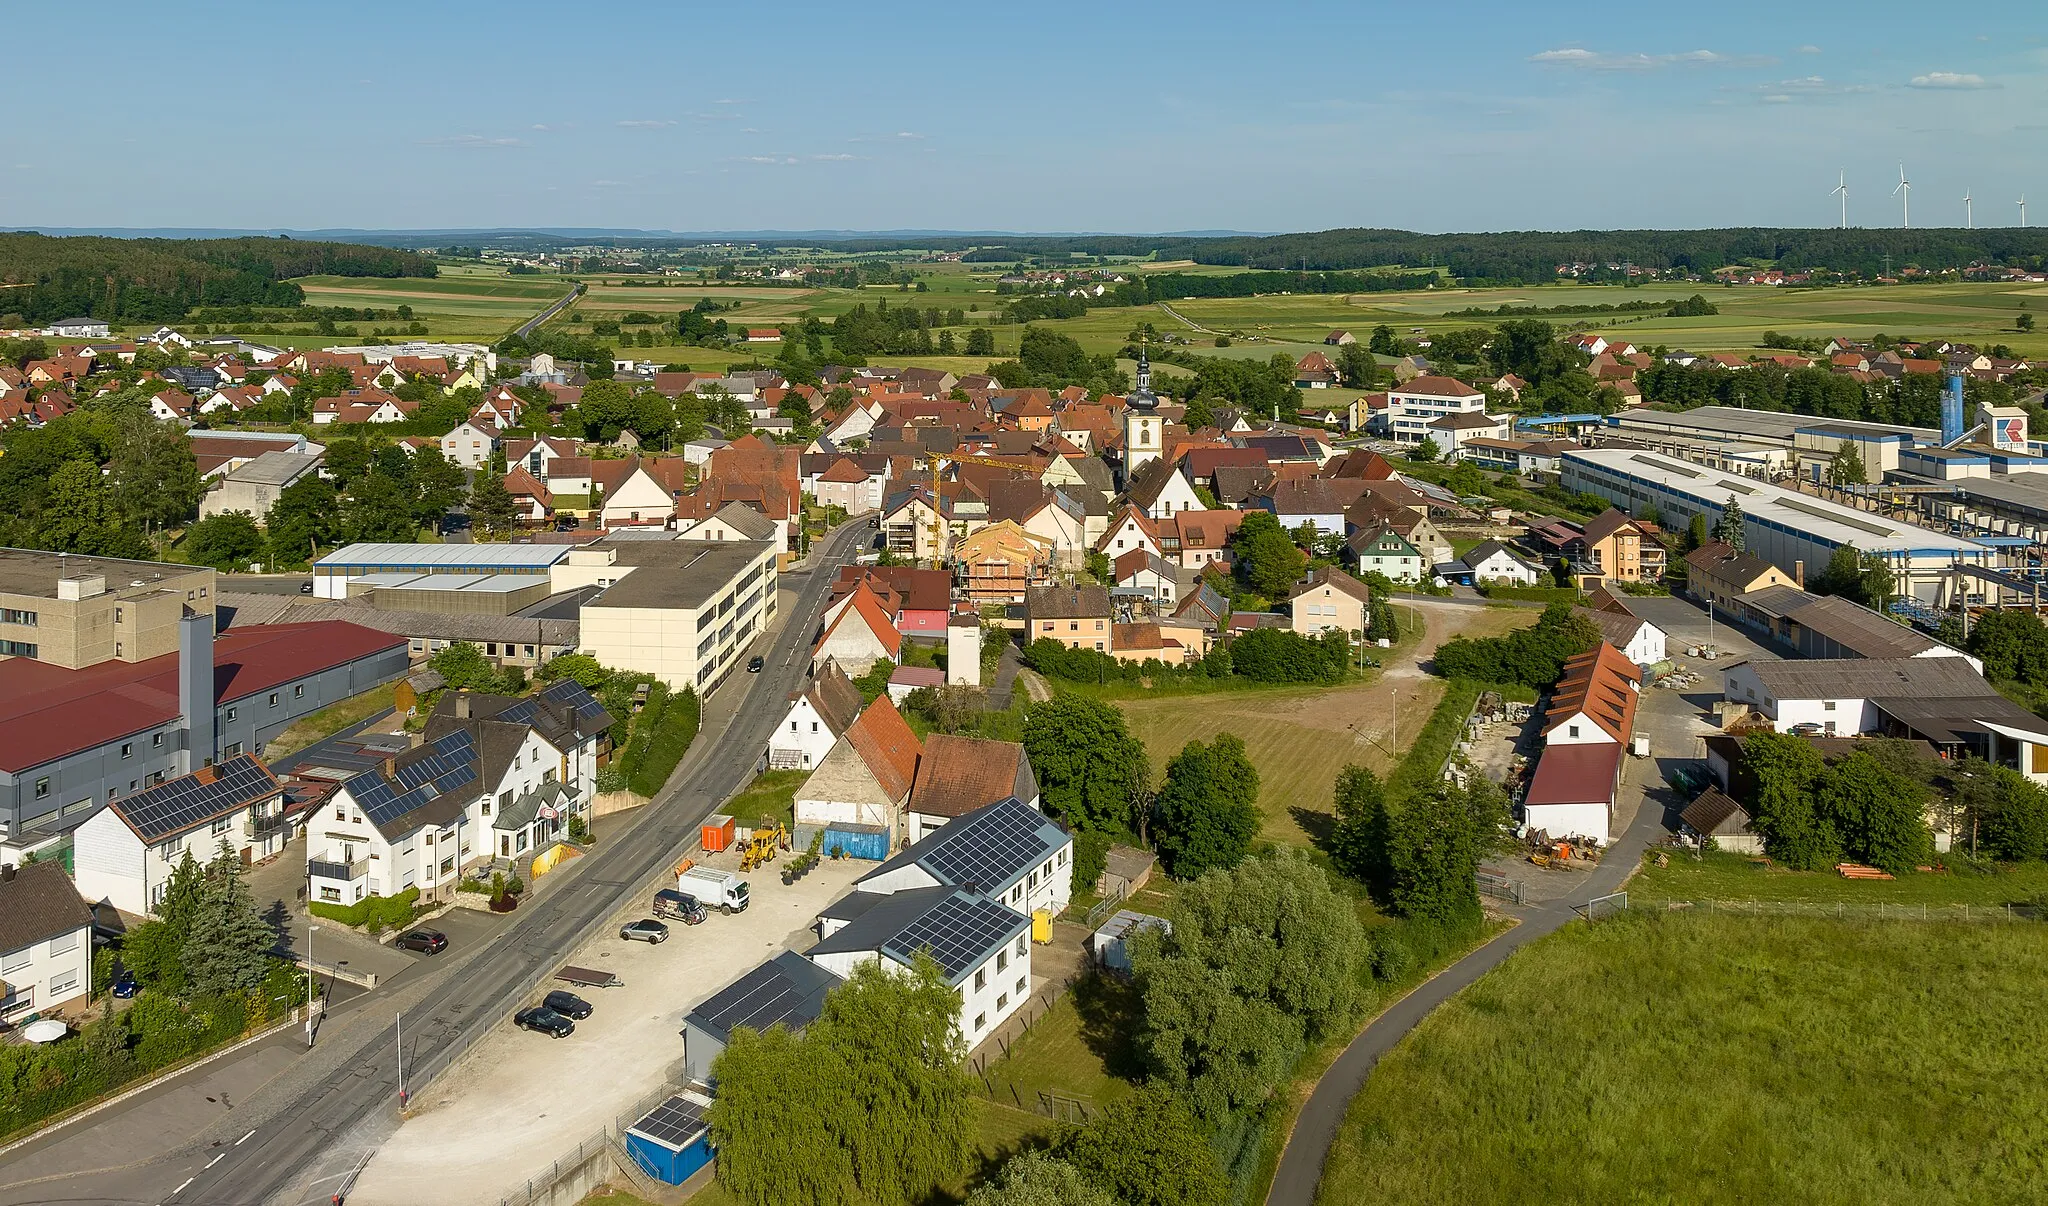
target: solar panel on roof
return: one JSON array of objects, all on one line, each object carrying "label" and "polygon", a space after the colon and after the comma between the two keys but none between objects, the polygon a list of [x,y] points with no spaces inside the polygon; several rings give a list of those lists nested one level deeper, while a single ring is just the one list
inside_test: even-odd
[{"label": "solar panel on roof", "polygon": [[920,951],[926,951],[950,976],[957,977],[979,965],[991,950],[1026,923],[1025,917],[983,896],[951,895],[899,932],[884,948],[893,956],[907,963]]},{"label": "solar panel on roof", "polygon": [[933,847],[919,854],[918,860],[947,883],[973,886],[992,892],[1000,892],[1049,851],[1041,832],[1045,819],[1035,809],[1013,798],[987,809],[972,818],[944,828]]},{"label": "solar panel on roof", "polygon": [[152,839],[180,831],[239,808],[270,788],[271,780],[261,765],[248,755],[238,755],[217,766],[214,779],[209,784],[189,775],[152,787],[121,804],[121,812],[140,835]]},{"label": "solar panel on roof", "polygon": [[695,1012],[707,1022],[729,1033],[739,1025],[761,1031],[789,1018],[803,1002],[805,995],[771,962],[755,968],[699,1007]]},{"label": "solar panel on roof", "polygon": [[700,1135],[706,1127],[703,1107],[689,1098],[678,1095],[669,1098],[644,1116],[629,1129],[646,1137],[678,1149],[686,1146]]}]

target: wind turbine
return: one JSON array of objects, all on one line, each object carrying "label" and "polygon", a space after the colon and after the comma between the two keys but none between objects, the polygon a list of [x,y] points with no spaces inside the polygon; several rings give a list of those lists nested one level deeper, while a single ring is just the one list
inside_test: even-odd
[{"label": "wind turbine", "polygon": [[1899,166],[1900,174],[1899,184],[1895,188],[1893,196],[1902,196],[1902,229],[1910,229],[1910,183],[1905,174],[1902,162]]},{"label": "wind turbine", "polygon": [[1964,199],[1966,207],[1966,229],[1974,229],[1972,202],[1972,197],[1967,189]]},{"label": "wind turbine", "polygon": [[1847,191],[1845,170],[1840,175],[1840,179],[1837,189],[1831,191],[1832,193],[1839,194],[1841,199],[1841,228],[1846,229],[1846,207]]},{"label": "wind turbine", "polygon": [[2020,225],[2023,229],[2026,225],[2026,201],[2023,194],[2017,201],[2019,209]]}]

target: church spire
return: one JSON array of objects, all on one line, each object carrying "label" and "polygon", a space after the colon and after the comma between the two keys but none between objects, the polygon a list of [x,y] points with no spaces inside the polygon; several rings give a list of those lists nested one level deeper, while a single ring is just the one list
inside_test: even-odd
[{"label": "church spire", "polygon": [[1139,350],[1135,390],[1128,402],[1129,406],[1145,410],[1157,409],[1158,400],[1151,387],[1148,350],[1141,346]]}]

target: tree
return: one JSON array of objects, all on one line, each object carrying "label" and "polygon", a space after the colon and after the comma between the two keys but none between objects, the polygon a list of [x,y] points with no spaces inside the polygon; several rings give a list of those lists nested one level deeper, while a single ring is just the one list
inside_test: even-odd
[{"label": "tree", "polygon": [[1932,857],[1932,840],[1926,820],[1926,789],[1918,782],[1889,769],[1869,752],[1858,750],[1827,769],[1813,784],[1815,812],[1828,820],[1850,855],[1896,875],[1906,873]]},{"label": "tree", "polygon": [[1688,553],[1696,550],[1709,540],[1709,532],[1704,512],[1694,512],[1688,523],[1684,551]]},{"label": "tree", "polygon": [[2022,310],[2016,318],[2015,329],[2023,333],[2031,333],[2035,328],[2036,318],[2029,312]]},{"label": "tree", "polygon": [[1185,1103],[1164,1086],[1151,1085],[1130,1096],[1106,1105],[1087,1125],[1064,1130],[1054,1142],[1053,1154],[1076,1167],[1088,1181],[1107,1192],[1122,1206],[1220,1206],[1228,1200],[1228,1185],[1208,1139]]},{"label": "tree", "polygon": [[969,330],[966,336],[964,350],[967,356],[991,356],[995,354],[993,333],[985,327],[976,327]]},{"label": "tree", "polygon": [[1841,841],[1831,822],[1814,807],[1813,786],[1827,770],[1823,761],[1808,742],[1786,734],[1758,733],[1743,739],[1743,761],[1750,790],[1744,802],[1751,815],[1753,827],[1764,841],[1767,854],[1792,869],[1821,869],[1839,858]]},{"label": "tree", "polygon": [[202,890],[181,955],[191,988],[199,994],[226,994],[246,991],[260,985],[270,970],[276,935],[260,915],[245,880],[239,856],[223,840],[213,861],[208,865]]},{"label": "tree", "polygon": [[2048,859],[2048,792],[2007,767],[1987,768],[1995,791],[1993,802],[1984,812],[1981,822],[1982,846],[1995,857],[2012,861]]},{"label": "tree", "polygon": [[1743,513],[1734,495],[1729,494],[1713,527],[1713,538],[1729,545],[1739,552],[1746,549],[1745,523]]},{"label": "tree", "polygon": [[477,474],[470,492],[468,511],[472,521],[483,534],[493,539],[507,537],[515,528],[518,504],[506,488],[503,473],[492,464]]},{"label": "tree", "polygon": [[1295,544],[1272,513],[1261,510],[1249,510],[1229,542],[1236,559],[1235,574],[1249,586],[1269,598],[1282,596],[1301,576],[1307,564],[1307,557]]},{"label": "tree", "polygon": [[128,521],[151,531],[178,524],[196,514],[202,488],[188,437],[176,425],[158,421],[139,408],[122,416],[109,464],[113,504],[120,515]]},{"label": "tree", "polygon": [[1210,870],[1235,867],[1247,853],[1260,821],[1257,806],[1259,774],[1248,758],[1242,738],[1225,732],[1208,745],[1192,740],[1168,763],[1165,780],[1154,803],[1154,837],[1167,871],[1177,879],[1193,879]]},{"label": "tree", "polygon": [[1334,825],[1330,841],[1330,854],[1341,872],[1384,893],[1388,875],[1388,845],[1391,822],[1386,806],[1384,785],[1369,767],[1350,763],[1339,772],[1333,792]]},{"label": "tree", "polygon": [[1115,1200],[1104,1190],[1088,1182],[1074,1165],[1042,1151],[1028,1150],[1008,1159],[991,1182],[975,1190],[967,1197],[967,1206],[1116,1206]]},{"label": "tree", "polygon": [[1983,660],[1985,674],[1989,679],[2037,683],[2048,681],[2048,626],[2029,612],[2022,610],[1999,610],[1986,613],[1973,619],[1968,649]]},{"label": "tree", "polygon": [[1480,915],[1475,876],[1478,859],[1478,845],[1471,817],[1460,794],[1441,785],[1411,798],[1390,820],[1388,850],[1388,900],[1394,911],[1405,917],[1428,921],[1451,929],[1476,922]]},{"label": "tree", "polygon": [[1864,484],[1868,479],[1863,461],[1854,443],[1845,439],[1840,443],[1836,454],[1829,467],[1828,479],[1831,484],[1839,486]]},{"label": "tree", "polygon": [[1356,343],[1341,346],[1338,352],[1337,366],[1344,385],[1354,389],[1371,389],[1382,380],[1381,370],[1376,360],[1369,349]]},{"label": "tree", "polygon": [[611,674],[594,656],[578,653],[559,654],[538,669],[537,677],[549,681],[567,678],[574,681],[588,690],[596,691],[610,679]]},{"label": "tree", "polygon": [[1143,788],[1147,762],[1144,746],[1129,733],[1123,711],[1111,705],[1075,694],[1063,693],[1027,705],[1022,741],[1038,781],[1043,801],[1051,811],[1077,828],[1115,834],[1135,828],[1134,803]]},{"label": "tree", "polygon": [[281,490],[267,517],[266,526],[273,559],[283,564],[298,564],[316,559],[320,545],[333,543],[337,532],[338,497],[333,483],[315,474],[309,474]]},{"label": "tree", "polygon": [[414,517],[421,525],[437,527],[448,512],[463,503],[465,492],[465,476],[460,466],[446,459],[437,448],[426,447],[413,454],[412,483],[415,502]]},{"label": "tree", "polygon": [[720,1186],[748,1206],[817,1206],[922,1200],[966,1169],[973,1123],[971,1081],[961,1067],[964,1051],[956,1022],[961,1000],[931,958],[921,956],[906,974],[868,961],[827,996],[821,1015],[798,1037],[778,1025],[763,1033],[739,1027],[713,1067],[720,1090],[709,1118]]},{"label": "tree", "polygon": [[1305,852],[1284,848],[1269,851],[1229,871],[1215,870],[1183,888],[1174,909],[1172,932],[1150,931],[1131,945],[1134,974],[1145,1006],[1138,1044],[1149,1072],[1187,1098],[1197,1117],[1216,1124],[1235,1110],[1258,1105],[1282,1083],[1302,1046],[1345,1030],[1355,1010],[1368,948],[1354,905],[1336,891],[1330,878]]},{"label": "tree", "polygon": [[50,478],[47,495],[37,524],[36,539],[44,548],[59,552],[98,553],[111,523],[111,509],[104,480],[97,466],[88,461],[75,460],[64,463]]},{"label": "tree", "polygon": [[457,640],[433,654],[428,661],[429,667],[441,674],[450,689],[464,690],[495,691],[501,683],[499,672],[475,643]]},{"label": "tree", "polygon": [[242,511],[229,511],[200,520],[187,531],[184,553],[193,564],[210,566],[223,572],[243,568],[260,558],[268,543],[249,513]]},{"label": "tree", "polygon": [[414,519],[408,488],[393,478],[379,472],[368,472],[353,483],[341,508],[340,533],[350,541],[373,542],[410,542],[417,538],[420,529]]},{"label": "tree", "polygon": [[1409,460],[1418,463],[1434,463],[1441,457],[1441,446],[1432,438],[1426,437],[1408,450],[1407,456]]}]

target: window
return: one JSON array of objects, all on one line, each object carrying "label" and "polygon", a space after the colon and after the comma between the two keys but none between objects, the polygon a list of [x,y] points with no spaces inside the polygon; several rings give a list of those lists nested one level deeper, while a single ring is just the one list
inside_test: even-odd
[{"label": "window", "polygon": [[234,707],[230,707],[226,709],[225,718],[226,722],[231,723],[235,722],[238,716],[238,709]]},{"label": "window", "polygon": [[295,684],[293,688],[294,699],[298,699],[303,698],[304,692],[304,684]]},{"label": "window", "polygon": [[986,1024],[986,1013],[976,1014],[973,1026],[973,1029],[978,1032],[984,1028]]},{"label": "window", "polygon": [[328,886],[323,886],[320,890],[321,900],[329,902],[339,902],[341,898],[340,888]]},{"label": "window", "polygon": [[32,947],[24,947],[0,956],[0,974],[4,974],[16,972],[29,965],[32,960]]},{"label": "window", "polygon": [[137,780],[130,780],[127,790],[132,793],[138,789],[139,784]]},{"label": "window", "polygon": [[74,969],[59,974],[51,979],[49,987],[52,1000],[75,991],[78,984],[78,972]]},{"label": "window", "polygon": [[1823,705],[1823,711],[1832,712],[1836,710],[1837,706],[1836,701],[1826,701]]},{"label": "window", "polygon": [[1020,977],[1017,981],[1015,987],[1015,991],[1017,995],[1022,996],[1026,991],[1027,987],[1028,977]]},{"label": "window", "polygon": [[[25,626],[36,626],[38,622],[38,613],[33,611],[9,609],[0,609],[0,623],[7,623]],[[119,608],[116,608],[116,622],[119,622]]]},{"label": "window", "polygon": [[241,754],[243,751],[242,743],[238,742],[230,742],[224,749],[224,756],[231,757]]},{"label": "window", "polygon": [[120,749],[120,757],[124,759],[132,757],[133,753],[133,742],[122,742]]},{"label": "window", "polygon": [[1580,736],[1580,725],[1573,724],[1568,727],[1568,735],[1572,738],[1576,738]]},{"label": "window", "polygon": [[1068,850],[1064,847],[1059,853],[1057,860],[1058,865],[1063,867],[1067,864],[1068,856]]},{"label": "window", "polygon": [[997,1002],[997,1009],[1000,1010],[1006,1007],[1009,999],[1008,993],[999,995]]},{"label": "window", "polygon": [[1006,970],[1008,965],[1008,951],[999,951],[997,955],[996,964],[996,970],[999,972]]},{"label": "window", "polygon": [[50,788],[50,780],[45,777],[37,779],[34,789],[34,798],[40,800],[48,797]]},{"label": "window", "polygon": [[79,944],[79,931],[75,930],[66,934],[54,937],[49,942],[49,954],[53,956],[64,954],[76,950]]},{"label": "window", "polygon": [[281,693],[277,692],[271,692],[268,696],[267,706],[274,708],[280,705]]},{"label": "window", "polygon": [[162,748],[164,741],[164,734],[160,732],[153,735],[152,740],[152,744],[153,748]]},{"label": "window", "polygon": [[977,970],[975,977],[975,990],[980,991],[986,988],[987,980],[987,973],[985,968]]},{"label": "window", "polygon": [[1021,959],[1025,957],[1027,952],[1027,937],[1021,933],[1016,939],[1015,950],[1017,957]]}]

